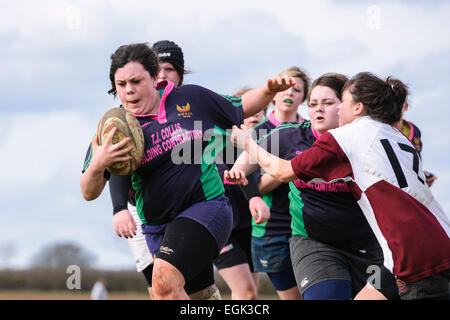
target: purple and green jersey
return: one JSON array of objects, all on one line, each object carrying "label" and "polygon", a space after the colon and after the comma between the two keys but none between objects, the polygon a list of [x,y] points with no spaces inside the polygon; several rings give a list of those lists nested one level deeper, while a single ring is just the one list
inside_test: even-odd
[{"label": "purple and green jersey", "polygon": [[165,223],[173,219],[180,213],[196,203],[212,199],[224,195],[224,188],[214,159],[226,144],[226,129],[230,129],[234,125],[239,125],[243,123],[243,109],[240,97],[222,96],[202,87],[195,85],[186,85],[175,88],[172,83],[164,81],[157,85],[159,90],[164,89],[158,114],[152,115],[136,116],[141,122],[145,140],[144,158],[141,165],[132,177],[133,188],[136,192],[136,207],[143,224],[156,225]]},{"label": "purple and green jersey", "polygon": [[[289,210],[292,217],[291,226],[292,234],[313,238],[318,241],[349,251],[362,250],[376,242],[375,236],[355,199],[349,186],[343,182],[313,182],[307,183],[298,179],[289,183]],[[278,153],[280,158],[290,160],[310,148],[319,136],[311,126],[310,120],[300,124],[296,123],[285,123],[270,132],[267,136],[260,139],[259,143],[267,145],[270,153],[273,138],[279,141]]]},{"label": "purple and green jersey", "polygon": [[[196,203],[206,201],[224,195],[224,187],[214,160],[215,156],[226,146],[226,129],[230,129],[234,125],[241,125],[243,121],[243,111],[241,98],[217,94],[210,90],[196,85],[184,85],[177,88],[171,82],[161,81],[157,88],[162,96],[158,114],[135,115],[141,125],[145,141],[144,155],[141,165],[132,176],[132,185],[135,192],[135,198],[138,215],[144,224],[153,225],[165,224],[173,219],[180,213]],[[89,149],[85,162],[84,171],[90,163]]]},{"label": "purple and green jersey", "polygon": [[[259,238],[266,236],[278,236],[287,234],[291,234],[290,223],[291,225],[291,217],[289,213],[289,200],[288,196],[289,192],[289,188],[288,184],[282,183],[282,184],[270,192],[263,195],[263,199],[270,209],[270,219],[264,223],[258,225],[252,218],[252,236]],[[272,150],[271,145],[267,145],[265,140],[270,136],[270,132],[271,132],[278,127],[288,123],[283,123],[277,120],[272,111],[266,119],[253,128],[254,136],[257,142],[261,141],[261,146],[271,152],[271,151],[278,155],[276,149]],[[259,182],[263,173],[262,169],[255,171],[258,183]],[[276,148],[278,142],[273,146]]]}]

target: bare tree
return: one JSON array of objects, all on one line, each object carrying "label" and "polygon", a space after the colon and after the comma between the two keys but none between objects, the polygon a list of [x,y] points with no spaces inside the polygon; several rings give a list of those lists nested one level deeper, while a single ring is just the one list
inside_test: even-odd
[{"label": "bare tree", "polygon": [[83,268],[90,268],[96,257],[91,253],[78,245],[74,243],[67,242],[65,243],[55,243],[45,246],[36,254],[31,258],[31,266],[36,268],[51,268],[53,269],[66,268],[70,265],[76,265]]},{"label": "bare tree", "polygon": [[0,246],[0,259],[5,268],[8,268],[9,262],[9,261],[16,253],[16,245],[12,242],[7,242],[9,243],[5,243]]}]

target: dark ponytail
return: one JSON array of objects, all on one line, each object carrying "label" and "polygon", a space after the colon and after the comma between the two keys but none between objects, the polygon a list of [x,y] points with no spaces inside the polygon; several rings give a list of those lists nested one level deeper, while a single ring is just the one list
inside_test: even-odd
[{"label": "dark ponytail", "polygon": [[392,90],[393,90],[394,94],[398,100],[398,104],[399,102],[402,106],[407,102],[407,98],[409,95],[409,89],[407,85],[405,84],[400,80],[389,76],[386,80],[387,84],[390,85]]},{"label": "dark ponytail", "polygon": [[406,87],[401,81],[388,77],[385,82],[373,74],[368,72],[362,72],[351,78],[345,85],[342,91],[348,90],[352,97],[355,103],[363,103],[364,107],[365,113],[375,120],[392,125],[401,119],[403,106],[406,100],[408,93],[407,85]]}]

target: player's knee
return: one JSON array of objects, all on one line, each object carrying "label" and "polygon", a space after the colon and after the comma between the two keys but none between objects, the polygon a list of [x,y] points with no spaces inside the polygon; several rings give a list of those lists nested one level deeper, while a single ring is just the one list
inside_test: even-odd
[{"label": "player's knee", "polygon": [[176,268],[166,262],[165,264],[156,266],[154,267],[152,281],[152,289],[155,297],[163,297],[170,296],[180,290],[183,290],[184,284],[184,279],[182,275]]},{"label": "player's knee", "polygon": [[152,280],[152,289],[154,298],[158,298],[157,297],[169,295],[172,290],[171,284],[166,277],[163,272],[159,272],[159,270],[154,270]]},{"label": "player's knee", "polygon": [[248,284],[250,285],[247,285],[245,293],[245,299],[248,300],[257,300],[258,298],[258,296],[256,288],[254,285]]},{"label": "player's knee", "polygon": [[235,300],[257,300],[258,296],[257,291],[255,286],[251,284],[249,284],[239,289],[232,292],[233,298]]},{"label": "player's knee", "polygon": [[258,296],[256,292],[252,290],[251,291],[247,291],[245,294],[243,299],[246,300],[258,300]]}]

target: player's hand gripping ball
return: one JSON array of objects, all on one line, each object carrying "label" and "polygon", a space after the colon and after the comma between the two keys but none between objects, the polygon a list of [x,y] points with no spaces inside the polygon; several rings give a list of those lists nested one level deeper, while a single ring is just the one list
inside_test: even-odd
[{"label": "player's hand gripping ball", "polygon": [[105,113],[98,124],[97,131],[98,142],[101,146],[114,126],[117,130],[112,139],[113,145],[129,137],[132,140],[123,147],[126,148],[133,144],[133,149],[128,154],[133,158],[128,161],[117,162],[107,168],[112,174],[120,176],[128,175],[135,171],[140,165],[142,161],[144,152],[144,138],[142,129],[137,119],[123,108],[112,108]]}]

